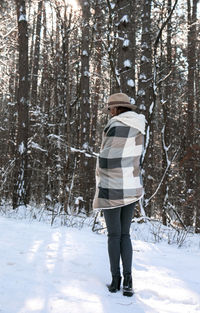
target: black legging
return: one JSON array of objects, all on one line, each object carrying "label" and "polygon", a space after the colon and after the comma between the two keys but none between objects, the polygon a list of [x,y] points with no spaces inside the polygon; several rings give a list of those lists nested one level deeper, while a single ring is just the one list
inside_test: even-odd
[{"label": "black legging", "polygon": [[123,268],[123,275],[127,274],[131,274],[132,260],[132,246],[129,231],[130,233],[130,227],[134,209],[135,203],[128,204],[129,205],[113,209],[107,209],[103,211],[107,227],[108,233],[108,250],[110,262],[110,267],[112,275],[116,276],[120,275],[120,256],[121,256]]}]

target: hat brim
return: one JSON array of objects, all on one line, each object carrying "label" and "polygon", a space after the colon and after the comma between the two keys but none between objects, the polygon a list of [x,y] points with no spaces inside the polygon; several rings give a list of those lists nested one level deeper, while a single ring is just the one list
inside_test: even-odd
[{"label": "hat brim", "polygon": [[133,111],[135,111],[137,108],[137,106],[132,104],[114,104],[112,105],[107,105],[107,106],[103,108],[102,112],[105,113],[109,113],[110,109],[111,108],[118,107],[122,107],[129,108]]}]

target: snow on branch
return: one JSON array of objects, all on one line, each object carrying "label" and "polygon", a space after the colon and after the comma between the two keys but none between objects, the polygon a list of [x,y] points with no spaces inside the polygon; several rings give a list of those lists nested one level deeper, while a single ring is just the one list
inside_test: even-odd
[{"label": "snow on branch", "polygon": [[47,136],[49,137],[47,138],[61,140],[61,141],[64,139],[60,138],[62,137],[54,134],[51,134]]},{"label": "snow on branch", "polygon": [[22,143],[20,144],[18,150],[21,155],[25,152],[26,148],[25,147],[24,142],[20,142]]},{"label": "snow on branch", "polygon": [[47,152],[47,150],[43,149],[40,145],[35,142],[32,141],[30,144],[30,147],[34,149],[39,150],[42,152]]},{"label": "snow on branch", "polygon": [[126,25],[129,21],[129,19],[128,15],[124,15],[120,20],[120,23],[125,23]]},{"label": "snow on branch", "polygon": [[95,157],[95,159],[98,155],[99,154],[92,152],[94,153],[89,153],[85,150],[77,149],[78,148],[69,147],[71,151],[72,152],[76,152],[80,153],[85,154],[86,157]]},{"label": "snow on branch", "polygon": [[59,140],[60,145],[66,148],[70,149],[71,152],[75,152],[83,154],[87,157],[92,157],[97,158],[98,156],[98,154],[93,152],[87,151],[91,149],[90,148],[88,144],[86,145],[85,143],[84,148],[86,149],[81,149],[69,146],[70,145],[65,144],[63,139],[59,136],[54,134],[50,134],[49,136],[48,134],[48,138],[52,139]]},{"label": "snow on branch", "polygon": [[163,148],[165,152],[165,154],[167,165],[169,165],[170,167],[171,163],[168,156],[168,151],[171,145],[171,144],[167,147],[165,143],[165,135],[164,137],[165,130],[165,126],[164,124],[162,131],[161,130],[162,138]]}]

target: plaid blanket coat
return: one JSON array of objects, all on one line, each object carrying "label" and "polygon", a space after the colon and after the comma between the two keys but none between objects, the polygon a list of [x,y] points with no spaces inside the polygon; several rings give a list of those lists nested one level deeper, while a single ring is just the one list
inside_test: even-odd
[{"label": "plaid blanket coat", "polygon": [[140,159],[143,149],[143,141],[145,130],[145,119],[144,115],[136,113],[132,111],[128,111],[121,114],[110,119],[104,130],[102,138],[102,143],[99,156],[97,161],[96,172],[96,191],[93,203],[93,209],[110,209],[127,205],[140,199],[143,195],[143,188],[140,171]]}]

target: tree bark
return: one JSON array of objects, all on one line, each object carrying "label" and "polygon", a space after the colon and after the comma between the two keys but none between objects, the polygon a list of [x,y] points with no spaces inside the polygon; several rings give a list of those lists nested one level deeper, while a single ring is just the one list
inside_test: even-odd
[{"label": "tree bark", "polygon": [[[171,18],[168,22],[167,27],[167,61],[166,74],[168,78],[168,79],[165,80],[166,87],[165,88],[165,98],[162,105],[163,113],[163,118],[162,141],[162,165],[163,173],[164,173],[170,161],[169,158],[169,149],[172,138],[171,139],[170,128],[170,109],[171,97],[172,91],[170,78],[171,78],[169,74],[171,72],[172,68],[172,54],[171,35],[172,27],[171,22]],[[162,199],[162,221],[164,225],[167,225],[167,213],[169,197],[169,171],[167,171],[165,177],[163,181],[161,192],[163,193],[161,195]],[[168,15],[170,14],[171,10],[171,4],[172,6],[171,0],[168,0]]]},{"label": "tree bark", "polygon": [[15,176],[13,198],[13,209],[22,204],[26,205],[29,199],[28,194],[28,177],[27,173],[28,169],[28,156],[27,152],[28,136],[29,123],[28,110],[28,94],[29,90],[28,75],[28,37],[27,26],[26,13],[25,0],[16,0],[17,15],[18,27],[18,38],[19,60],[19,77],[18,84],[17,107],[18,117],[17,132],[16,153],[15,172]]},{"label": "tree bark", "polygon": [[31,98],[32,108],[36,106],[37,104],[37,92],[38,80],[39,62],[40,52],[41,28],[42,24],[41,26],[42,12],[43,0],[42,0],[38,2],[38,6],[37,19],[36,26],[35,43],[35,47],[33,59],[33,64],[32,79],[31,94]]},{"label": "tree bark", "polygon": [[[187,92],[188,96],[187,119],[186,142],[186,150],[192,147],[194,143],[194,113],[195,103],[194,105],[195,99],[195,81],[196,59],[196,33],[197,11],[197,4],[198,0],[187,0],[188,20],[188,77],[187,86],[188,90]],[[186,162],[185,165],[186,185],[186,189],[185,191],[187,196],[186,199],[186,204],[184,207],[184,222],[186,226],[193,226],[194,208],[192,201],[187,201],[191,196],[194,192],[194,181],[195,171],[194,162]]]},{"label": "tree bark", "polygon": [[[81,50],[81,65],[80,96],[80,112],[81,116],[80,135],[81,140],[80,144],[80,148],[86,151],[90,151],[89,143],[90,133],[90,94],[90,71],[89,66],[90,46],[89,48],[90,40],[90,27],[89,23],[90,17],[90,1],[81,1],[82,10],[83,18],[82,35]],[[89,189],[91,188],[89,181],[90,181],[90,166],[88,157],[85,154],[81,153],[80,158],[80,185],[81,195],[83,198],[82,207],[84,207],[85,211],[89,212],[91,208],[91,200],[90,193]]]},{"label": "tree bark", "polygon": [[138,81],[137,105],[141,110],[144,110],[147,120],[150,121],[150,113],[149,109],[152,104],[153,100],[153,85],[152,62],[152,45],[151,22],[151,12],[152,0],[144,0],[143,6],[142,21],[142,30],[141,47],[140,70]]},{"label": "tree bark", "polygon": [[[152,195],[153,191],[152,177],[154,177],[153,170],[153,126],[152,122],[153,118],[151,107],[152,107],[153,97],[153,85],[152,62],[152,44],[151,23],[151,12],[152,0],[146,0],[143,2],[142,25],[141,50],[140,64],[140,68],[138,80],[137,107],[144,112],[148,124],[146,129],[145,148],[144,152],[146,161],[148,158],[148,162],[144,162],[144,179],[145,193],[147,199]],[[151,203],[149,203],[145,210],[146,214],[150,217],[152,213]]]},{"label": "tree bark", "polygon": [[117,63],[117,72],[119,76],[120,84],[120,91],[126,93],[131,99],[131,103],[135,104],[135,61],[136,53],[135,55],[136,46],[135,48],[136,42],[136,22],[135,24],[136,16],[136,0],[131,1],[127,0],[118,0],[116,5],[117,15],[118,22],[117,23],[118,28],[117,35],[118,40]]}]

